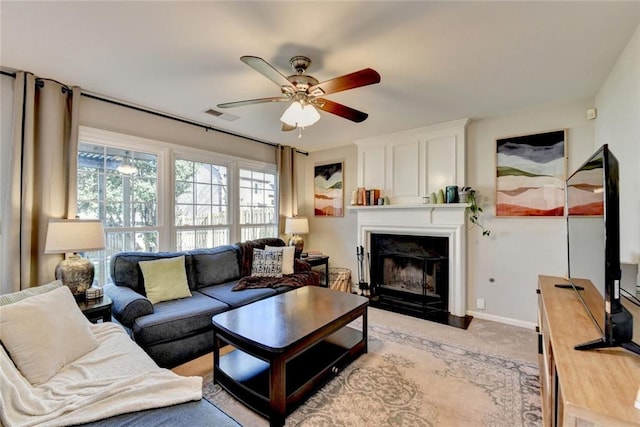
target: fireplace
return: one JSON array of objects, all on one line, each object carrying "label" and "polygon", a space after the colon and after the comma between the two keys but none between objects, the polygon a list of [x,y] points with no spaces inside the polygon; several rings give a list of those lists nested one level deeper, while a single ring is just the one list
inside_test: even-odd
[{"label": "fireplace", "polygon": [[371,286],[371,306],[394,311],[463,328],[467,327],[472,318],[466,314],[466,237],[464,204],[444,204],[440,205],[388,205],[377,207],[349,207],[350,211],[357,213],[358,231],[358,245],[362,246],[367,256],[366,280]]},{"label": "fireplace", "polygon": [[444,320],[448,318],[448,289],[449,285],[448,262],[448,241],[447,237],[375,233],[370,235],[370,269],[371,305],[377,307],[425,318],[437,320]]}]

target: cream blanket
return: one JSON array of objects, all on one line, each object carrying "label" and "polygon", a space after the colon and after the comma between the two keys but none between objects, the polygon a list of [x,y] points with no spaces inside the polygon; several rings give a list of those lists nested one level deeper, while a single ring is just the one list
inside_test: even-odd
[{"label": "cream blanket", "polygon": [[100,344],[98,348],[67,365],[46,383],[36,387],[32,386],[20,373],[4,349],[0,345],[0,422],[7,427],[40,425],[47,426],[63,426],[94,421],[124,413],[167,406],[202,398],[202,377],[181,377],[169,370],[159,368],[151,358],[133,342],[120,326],[110,323],[91,325],[93,332]]}]

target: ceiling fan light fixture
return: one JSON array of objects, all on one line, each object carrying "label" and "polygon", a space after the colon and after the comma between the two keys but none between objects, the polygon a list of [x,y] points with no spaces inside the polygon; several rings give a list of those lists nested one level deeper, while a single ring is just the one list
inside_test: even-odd
[{"label": "ceiling fan light fixture", "polygon": [[307,127],[312,125],[318,121],[321,117],[317,110],[310,104],[303,104],[299,101],[294,101],[285,111],[280,119],[282,122],[294,127]]}]

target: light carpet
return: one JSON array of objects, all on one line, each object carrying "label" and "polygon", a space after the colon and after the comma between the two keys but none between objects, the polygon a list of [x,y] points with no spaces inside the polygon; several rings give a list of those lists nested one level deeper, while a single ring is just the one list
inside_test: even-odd
[{"label": "light carpet", "polygon": [[[359,426],[363,425],[394,426],[541,426],[541,409],[538,370],[533,352],[534,345],[517,346],[518,340],[535,340],[535,332],[475,319],[468,331],[461,330],[370,308],[369,313],[369,352],[356,360],[302,405],[286,419],[286,426]],[[205,375],[204,396],[245,426],[267,426],[268,422],[241,404],[212,381],[212,373]],[[491,341],[509,341],[509,335],[517,348],[507,348],[501,355],[494,352],[502,346],[492,346]],[[519,354],[524,346],[527,352],[524,358],[513,357],[513,353]]]}]

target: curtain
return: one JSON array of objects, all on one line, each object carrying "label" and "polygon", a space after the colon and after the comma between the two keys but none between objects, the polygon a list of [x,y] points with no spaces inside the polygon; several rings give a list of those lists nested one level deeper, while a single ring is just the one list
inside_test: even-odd
[{"label": "curtain", "polygon": [[277,166],[278,182],[279,198],[280,234],[284,234],[285,217],[298,216],[297,184],[295,174],[295,163],[296,149],[289,146],[281,146],[277,158]]},{"label": "curtain", "polygon": [[49,218],[74,218],[76,213],[76,191],[77,149],[80,91],[79,86],[71,89],[52,80],[40,79],[29,73],[17,71],[14,86],[14,95],[11,156],[11,168],[8,185],[9,193],[3,202],[2,258],[0,262],[1,286],[0,293],[12,292],[53,281],[56,264],[62,259],[62,255],[44,255],[44,248]]}]

